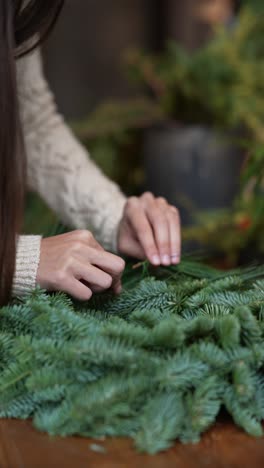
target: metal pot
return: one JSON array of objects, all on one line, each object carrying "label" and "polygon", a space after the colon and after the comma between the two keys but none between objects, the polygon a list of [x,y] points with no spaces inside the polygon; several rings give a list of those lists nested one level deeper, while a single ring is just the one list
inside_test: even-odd
[{"label": "metal pot", "polygon": [[145,131],[143,147],[143,157],[146,180],[145,189],[151,191],[157,195],[166,197],[170,203],[175,205],[180,209],[183,224],[188,225],[192,223],[191,209],[198,211],[213,210],[230,206],[238,192],[239,182],[239,176],[245,155],[241,148],[224,135],[216,133],[212,128],[201,126],[184,126],[171,123]]}]

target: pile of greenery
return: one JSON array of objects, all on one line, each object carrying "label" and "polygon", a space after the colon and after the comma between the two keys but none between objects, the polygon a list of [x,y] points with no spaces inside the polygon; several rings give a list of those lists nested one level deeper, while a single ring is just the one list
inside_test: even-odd
[{"label": "pile of greenery", "polygon": [[74,303],[63,294],[50,295],[38,290],[25,300],[0,309],[0,417],[32,418],[36,428],[51,434],[66,436],[74,434],[96,438],[107,436],[132,436],[138,450],[153,453],[167,449],[178,439],[185,443],[198,441],[201,434],[214,423],[221,407],[225,407],[237,424],[252,436],[261,436],[264,416],[264,267],[224,273],[186,259],[179,267],[161,268],[150,271],[148,265],[135,269],[128,266],[124,278],[124,293],[119,297],[114,297],[109,293],[96,296],[86,304]]}]

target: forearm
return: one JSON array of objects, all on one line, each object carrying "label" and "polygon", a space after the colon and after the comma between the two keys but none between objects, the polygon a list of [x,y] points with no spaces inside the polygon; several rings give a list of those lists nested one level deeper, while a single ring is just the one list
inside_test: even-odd
[{"label": "forearm", "polygon": [[70,130],[65,124],[57,123],[46,135],[45,139],[37,132],[32,136],[26,136],[28,159],[28,183],[31,189],[37,192],[58,215],[61,221],[68,226],[77,229],[90,229],[98,241],[108,250],[116,252],[117,229],[122,216],[126,199],[119,189],[118,186],[105,177],[101,171],[93,162],[81,144],[75,139]]},{"label": "forearm", "polygon": [[78,229],[90,229],[101,244],[108,250],[116,251],[117,232],[126,200],[117,185],[110,181],[94,163],[86,150],[76,139],[57,111],[53,97],[43,76],[40,54],[37,52],[24,59],[18,63],[18,79],[21,113],[28,160],[28,186],[38,193],[59,216],[62,221],[71,227]]}]

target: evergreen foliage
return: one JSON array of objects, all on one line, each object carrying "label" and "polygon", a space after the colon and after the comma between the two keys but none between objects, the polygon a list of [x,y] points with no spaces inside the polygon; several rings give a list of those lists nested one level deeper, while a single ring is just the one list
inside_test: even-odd
[{"label": "evergreen foliage", "polygon": [[[230,208],[209,212],[200,213],[195,216],[196,220],[196,225],[183,229],[183,236],[185,240],[196,240],[202,245],[211,247],[219,252],[227,254],[230,263],[236,263],[242,252],[248,249],[252,252],[256,252],[257,259],[264,254],[264,150],[264,145],[262,144],[255,147],[251,145],[248,149],[248,154],[240,178],[240,191],[233,204]],[[223,237],[223,230],[225,234]]]},{"label": "evergreen foliage", "polygon": [[263,33],[264,27],[263,14],[258,14],[250,8],[242,8],[235,28],[228,29],[221,27],[216,30],[213,39],[194,52],[190,52],[174,41],[169,42],[165,51],[159,55],[152,55],[138,51],[131,51],[128,55],[128,59],[131,75],[138,82],[145,85],[168,117],[182,123],[200,124],[212,126],[223,130],[239,128],[243,127],[253,135],[253,139],[263,142],[263,123],[264,119],[263,104],[263,82],[261,78],[263,71]]},{"label": "evergreen foliage", "polygon": [[185,443],[198,441],[201,434],[213,424],[221,408],[225,407],[237,424],[252,436],[261,436],[264,413],[264,348],[263,344],[264,324],[264,267],[224,273],[186,259],[179,267],[152,269],[146,264],[136,270],[129,265],[124,275],[124,291],[120,297],[114,297],[109,293],[94,296],[92,300],[84,304],[73,301],[63,294],[48,294],[38,289],[25,300],[15,302],[0,310],[1,329],[0,338],[0,418],[33,418],[35,427],[50,434],[66,436],[75,434],[97,438],[103,436],[131,436],[138,450],[153,454],[170,447],[177,439]]}]

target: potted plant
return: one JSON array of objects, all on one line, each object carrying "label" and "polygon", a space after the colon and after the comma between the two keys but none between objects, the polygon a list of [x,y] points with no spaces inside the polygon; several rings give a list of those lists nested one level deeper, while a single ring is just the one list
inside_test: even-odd
[{"label": "potted plant", "polygon": [[264,144],[257,144],[255,147],[250,144],[240,177],[240,190],[232,206],[222,210],[201,214],[196,217],[196,225],[183,229],[184,240],[198,241],[200,245],[208,246],[212,248],[214,252],[219,254],[219,258],[224,259],[225,266],[232,267],[243,262],[247,264],[253,261],[263,262],[264,256]]},{"label": "potted plant", "polygon": [[255,14],[249,8],[241,10],[236,27],[229,29],[222,27],[217,28],[214,36],[210,42],[197,51],[190,53],[176,43],[170,42],[164,52],[158,56],[152,56],[136,51],[130,52],[128,59],[130,74],[141,83],[167,116],[163,123],[153,127],[145,133],[144,148],[144,159],[147,188],[167,198],[181,208],[183,220],[187,224],[191,221],[189,213],[193,210],[206,210],[226,207],[231,204],[238,190],[239,174],[245,155],[238,142],[245,137],[259,141],[264,139],[264,53],[264,17]]}]

